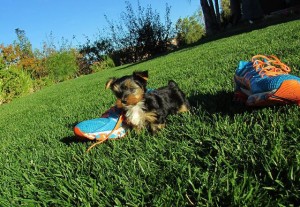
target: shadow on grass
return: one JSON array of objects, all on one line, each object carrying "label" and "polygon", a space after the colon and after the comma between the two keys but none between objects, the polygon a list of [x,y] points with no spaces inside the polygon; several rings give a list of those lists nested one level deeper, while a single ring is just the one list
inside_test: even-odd
[{"label": "shadow on grass", "polygon": [[[70,145],[74,143],[81,143],[92,142],[89,140],[85,140],[78,137],[74,134],[73,136],[63,137],[65,138],[60,139],[61,142],[67,145]],[[75,122],[77,123],[67,124],[66,127],[73,130],[74,128],[79,122]]]},{"label": "shadow on grass", "polygon": [[269,106],[261,106],[249,107],[242,103],[238,103],[234,101],[233,100],[234,96],[234,92],[224,91],[219,91],[214,94],[207,93],[207,94],[203,93],[193,92],[191,93],[196,95],[189,96],[188,99],[192,108],[192,110],[196,111],[199,107],[200,108],[205,111],[209,114],[211,115],[216,114],[220,114],[224,116],[228,116],[232,117],[237,114],[242,114],[246,112],[251,112],[258,111],[263,109],[268,108],[272,109],[274,113],[276,112],[285,113],[289,109],[288,104],[284,105],[278,104],[279,105],[274,104]]},{"label": "shadow on grass", "polygon": [[200,107],[204,110],[210,114],[214,114],[219,113],[223,115],[226,115],[233,116],[236,114],[240,114],[246,112],[252,111],[254,109],[252,108],[246,107],[245,105],[241,103],[241,104],[234,102],[233,99],[234,94],[233,92],[225,91],[218,91],[218,92],[214,94],[206,93],[200,93],[194,92],[195,95],[190,96],[188,99],[192,108],[196,108],[196,109]]},{"label": "shadow on grass", "polygon": [[62,138],[60,141],[65,144],[68,145],[70,145],[74,143],[81,143],[92,142],[89,140],[85,140],[81,139],[74,135],[75,136],[70,136]]}]

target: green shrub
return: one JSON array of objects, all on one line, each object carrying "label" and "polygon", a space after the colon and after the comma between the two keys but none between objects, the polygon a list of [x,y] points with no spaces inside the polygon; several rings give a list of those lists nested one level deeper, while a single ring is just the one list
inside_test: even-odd
[{"label": "green shrub", "polygon": [[75,77],[78,71],[78,68],[76,56],[76,51],[74,50],[70,50],[66,51],[56,52],[53,53],[46,59],[45,66],[50,78],[54,80],[55,82],[59,82],[70,79]]},{"label": "green shrub", "polygon": [[5,68],[5,65],[3,57],[0,55],[0,70]]},{"label": "green shrub", "polygon": [[230,0],[222,0],[221,3],[222,12],[221,13],[221,20],[223,25],[225,26],[229,23],[231,15],[230,2]]},{"label": "green shrub", "polygon": [[32,81],[29,74],[15,67],[11,67],[11,68],[3,70],[0,70],[0,104],[11,101],[14,98],[23,96],[31,92],[33,88]]},{"label": "green shrub", "polygon": [[110,57],[106,56],[103,61],[97,62],[94,63],[91,67],[91,69],[93,73],[101,71],[105,69],[116,67],[115,66],[114,62]]},{"label": "green shrub", "polygon": [[43,88],[43,87],[50,86],[54,84],[53,80],[51,79],[47,76],[48,77],[44,77],[39,79],[35,79],[33,82],[33,87],[34,91],[37,91]]},{"label": "green shrub", "polygon": [[183,19],[180,18],[177,22],[176,24],[177,36],[178,43],[181,47],[181,45],[186,45],[194,43],[201,39],[205,34],[204,26],[201,23],[201,13],[196,13],[192,16],[183,18]]}]

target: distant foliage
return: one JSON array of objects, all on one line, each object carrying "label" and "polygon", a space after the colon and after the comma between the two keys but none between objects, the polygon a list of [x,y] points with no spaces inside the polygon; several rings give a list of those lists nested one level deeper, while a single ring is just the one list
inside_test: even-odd
[{"label": "distant foliage", "polygon": [[134,10],[131,3],[128,1],[126,1],[126,11],[121,14],[120,22],[117,24],[115,24],[106,17],[110,27],[111,35],[111,39],[114,44],[114,50],[113,58],[117,60],[117,62],[121,64],[139,61],[167,51],[169,43],[170,38],[172,34],[172,23],[170,19],[170,8],[167,4],[166,7],[165,22],[163,23],[159,14],[155,11],[153,11],[150,5],[146,8],[143,8],[138,1],[138,7],[136,13]]},{"label": "distant foliage", "polygon": [[202,16],[200,12],[193,15],[193,16],[182,18],[179,19],[176,24],[177,38],[177,39],[179,46],[191,44],[196,42],[202,38],[204,36],[205,32],[203,24],[201,24]]},{"label": "distant foliage", "polygon": [[224,27],[225,26],[230,22],[231,14],[230,4],[230,0],[221,0],[221,6],[222,10],[221,15],[221,23]]},{"label": "distant foliage", "polygon": [[94,62],[91,67],[91,69],[93,73],[101,71],[105,69],[107,69],[115,67],[114,61],[109,57],[107,55],[102,61],[98,62]]},{"label": "distant foliage", "polygon": [[39,79],[34,79],[33,82],[33,90],[36,91],[40,90],[45,87],[48,86],[50,86],[54,84],[54,81],[48,76],[44,77],[43,77]]},{"label": "distant foliage", "polygon": [[38,57],[32,50],[29,40],[26,38],[24,30],[16,29],[16,33],[18,38],[18,40],[8,46],[0,45],[0,69],[3,68],[8,68],[11,66],[15,66],[21,70],[27,71],[31,76],[34,79],[39,78],[44,75],[44,69],[42,63],[42,59],[38,58]]},{"label": "distant foliage", "polygon": [[[6,65],[4,64],[4,60],[3,57],[0,55],[0,70],[5,68]],[[1,53],[0,53],[1,54]]]},{"label": "distant foliage", "polygon": [[93,42],[93,43],[88,39],[86,43],[80,47],[80,54],[82,54],[86,60],[92,63],[95,62],[99,62],[103,60],[107,57],[107,54],[111,54],[112,53],[114,49],[113,48],[112,43],[109,39],[105,38],[99,38],[99,39]]},{"label": "distant foliage", "polygon": [[22,69],[28,71],[31,75],[32,73],[32,75],[34,79],[37,74],[37,71],[39,71],[40,63],[41,62],[37,59],[32,50],[32,46],[29,40],[26,36],[25,31],[18,28],[18,29],[15,30],[18,40],[14,43],[18,57],[18,61],[17,65],[22,68]]},{"label": "distant foliage", "polygon": [[15,65],[19,62],[21,57],[20,54],[21,54],[20,47],[16,45],[12,45],[4,46],[2,43],[0,46],[0,51],[1,51],[0,55],[1,69],[6,68],[7,68],[11,65]]},{"label": "distant foliage", "polygon": [[12,100],[13,98],[20,97],[29,93],[34,90],[33,89],[33,85],[32,80],[28,74],[25,71],[21,70],[15,66],[11,66],[9,67],[11,68],[7,69],[0,70],[0,104],[8,102]]},{"label": "distant foliage", "polygon": [[[115,65],[113,61],[109,56],[109,55],[113,53],[113,48],[112,43],[109,39],[105,38],[99,37],[99,39],[91,43],[91,42],[88,38],[87,42],[84,45],[80,46],[79,53],[79,57],[78,55],[77,60],[79,67],[79,73],[82,74],[88,74],[92,72],[94,72],[98,70],[96,66],[103,65],[104,66],[109,58],[111,60],[113,65]],[[100,67],[103,68],[102,66]]]},{"label": "distant foliage", "polygon": [[77,58],[76,51],[74,50],[69,50],[71,51],[66,51],[56,52],[52,53],[49,57],[48,56],[45,62],[45,66],[47,69],[50,78],[54,80],[55,82],[59,82],[73,78],[77,75],[79,69],[77,63]]},{"label": "distant foliage", "polygon": [[51,85],[55,82],[58,82],[70,79],[80,75],[79,67],[81,62],[79,61],[83,56],[75,49],[71,48],[67,41],[63,39],[59,50],[54,45],[52,36],[50,36],[50,43],[44,43],[43,49],[32,51],[32,47],[30,41],[26,36],[24,30],[16,29],[17,40],[12,44],[4,46],[2,43],[0,46],[0,69],[1,73],[0,86],[0,104],[8,102],[14,98],[27,94],[31,91],[39,90],[44,87]]}]

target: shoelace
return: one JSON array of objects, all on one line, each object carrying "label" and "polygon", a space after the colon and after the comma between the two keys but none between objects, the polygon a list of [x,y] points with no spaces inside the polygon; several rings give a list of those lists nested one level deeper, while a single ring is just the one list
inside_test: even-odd
[{"label": "shoelace", "polygon": [[291,70],[288,66],[281,62],[276,56],[272,55],[268,56],[261,55],[257,55],[252,57],[253,66],[257,72],[258,71],[259,71],[259,75],[262,77],[266,75],[269,76],[275,76],[283,74],[288,74]]},{"label": "shoelace", "polygon": [[114,128],[109,134],[105,135],[102,137],[101,137],[100,141],[98,141],[92,145],[87,149],[86,153],[88,152],[97,145],[98,145],[108,140],[110,135],[117,129],[119,128],[123,120],[123,114],[121,114]]}]

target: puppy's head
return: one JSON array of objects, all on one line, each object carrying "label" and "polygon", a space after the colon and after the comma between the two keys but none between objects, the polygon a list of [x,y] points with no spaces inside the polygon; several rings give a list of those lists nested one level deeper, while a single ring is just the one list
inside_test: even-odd
[{"label": "puppy's head", "polygon": [[138,103],[142,100],[143,100],[145,92],[146,92],[146,88],[148,77],[148,71],[144,71],[140,72],[133,72],[133,74],[132,75],[124,76],[120,78],[111,78],[107,81],[106,85],[106,89],[110,88],[113,92],[117,98],[117,107],[122,108],[126,106],[132,105],[136,105]]}]

